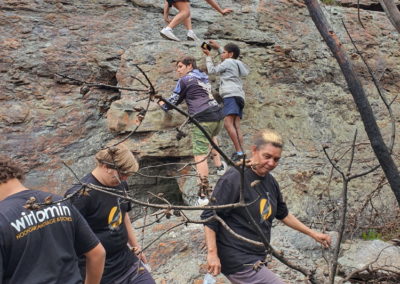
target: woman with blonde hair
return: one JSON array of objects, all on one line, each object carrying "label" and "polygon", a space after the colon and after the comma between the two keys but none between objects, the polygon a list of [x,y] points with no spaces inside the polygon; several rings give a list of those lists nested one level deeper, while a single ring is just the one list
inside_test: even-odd
[{"label": "woman with blonde hair", "polygon": [[[263,240],[258,231],[253,224],[253,220],[257,223],[268,242],[270,241],[272,222],[276,217],[286,225],[311,237],[325,247],[329,247],[331,242],[330,235],[317,232],[309,228],[290,213],[283,199],[278,183],[270,173],[279,163],[283,147],[283,139],[277,132],[268,129],[259,132],[254,136],[251,148],[250,168],[244,168],[244,200],[251,205],[246,208],[242,207],[218,210],[216,212],[234,232],[254,241],[262,242]],[[227,230],[216,221],[212,221],[205,224],[205,235],[208,252],[207,256],[208,272],[215,276],[221,272],[233,283],[239,284],[250,283],[280,284],[284,283],[280,278],[267,268],[265,261],[267,249],[263,246],[257,246],[236,238]],[[240,194],[241,174],[237,169],[232,167],[219,180],[213,192],[211,205],[221,205],[239,202]],[[201,219],[207,219],[214,214],[214,210],[204,210]],[[258,270],[256,264],[262,264]]]}]

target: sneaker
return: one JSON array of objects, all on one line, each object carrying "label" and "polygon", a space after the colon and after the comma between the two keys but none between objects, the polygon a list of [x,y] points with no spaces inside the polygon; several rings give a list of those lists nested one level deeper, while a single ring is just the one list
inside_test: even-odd
[{"label": "sneaker", "polygon": [[197,41],[201,41],[200,40],[192,30],[190,30],[189,32],[188,30],[187,36],[187,40]]},{"label": "sneaker", "polygon": [[225,161],[221,161],[221,166],[216,168],[217,170],[217,175],[221,176],[227,171],[228,167]]},{"label": "sneaker", "polygon": [[239,154],[236,152],[232,155],[231,160],[234,160],[232,161],[237,162],[243,159],[244,155],[243,154]]},{"label": "sneaker", "polygon": [[209,201],[207,197],[201,198],[200,196],[197,201],[197,205],[200,206],[204,206],[208,205]]},{"label": "sneaker", "polygon": [[178,38],[173,34],[172,30],[164,28],[160,31],[160,35],[165,38],[169,40],[178,41],[180,41],[179,38]]}]

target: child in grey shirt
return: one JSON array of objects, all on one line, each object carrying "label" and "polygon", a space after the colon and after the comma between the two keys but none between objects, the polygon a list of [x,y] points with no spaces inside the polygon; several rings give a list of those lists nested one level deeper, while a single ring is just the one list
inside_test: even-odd
[{"label": "child in grey shirt", "polygon": [[224,106],[224,126],[228,133],[234,145],[236,151],[232,156],[232,160],[237,161],[241,159],[243,155],[243,138],[240,127],[240,119],[242,118],[244,105],[245,94],[243,90],[243,85],[241,77],[245,77],[249,74],[249,70],[238,58],[240,54],[240,49],[235,43],[229,43],[222,49],[216,41],[210,40],[209,45],[215,49],[217,49],[221,55],[222,63],[216,66],[214,66],[209,50],[203,47],[203,52],[207,55],[206,60],[207,69],[209,74],[216,73],[220,75],[219,95],[223,98]]}]

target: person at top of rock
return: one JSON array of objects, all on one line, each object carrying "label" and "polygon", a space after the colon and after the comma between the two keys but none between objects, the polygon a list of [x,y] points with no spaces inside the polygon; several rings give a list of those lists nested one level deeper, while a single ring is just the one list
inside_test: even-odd
[{"label": "person at top of rock", "polygon": [[[160,31],[160,35],[165,38],[170,40],[177,41],[181,41],[174,34],[172,29],[181,24],[182,22],[187,30],[187,39],[190,40],[198,41],[199,39],[193,31],[192,28],[190,9],[190,4],[189,0],[165,0],[164,5],[164,19],[168,25]],[[222,9],[215,0],[204,0],[221,14],[224,15],[231,13],[233,10],[229,8]],[[179,11],[172,20],[169,17],[169,9],[173,6]]]},{"label": "person at top of rock", "polygon": [[[100,240],[106,251],[106,257],[103,276],[102,275],[101,284],[155,284],[155,282],[144,264],[147,262],[145,256],[142,252],[131,223],[128,212],[132,209],[131,203],[119,197],[95,190],[74,196],[71,200],[87,221],[89,225]],[[128,190],[127,178],[137,171],[139,167],[138,163],[130,150],[122,143],[109,147],[99,151],[95,156],[97,164],[93,171],[81,179],[82,183],[111,188],[116,192],[122,195]],[[65,195],[68,196],[81,189],[83,185],[76,185],[67,191]],[[84,274],[85,263],[84,259],[80,258],[79,265],[82,274]]]},{"label": "person at top of rock", "polygon": [[219,93],[223,100],[224,105],[223,109],[224,113],[224,126],[228,133],[234,145],[236,151],[232,156],[232,161],[238,161],[243,155],[243,136],[240,127],[240,121],[242,118],[244,105],[245,93],[243,89],[243,84],[241,78],[246,76],[250,73],[248,69],[238,58],[240,54],[240,49],[235,43],[229,43],[225,45],[223,49],[220,46],[216,41],[210,40],[209,44],[212,48],[217,49],[221,55],[222,63],[216,66],[214,66],[210,52],[207,48],[202,48],[203,52],[207,55],[206,60],[207,69],[209,74],[215,73],[220,74],[220,82]]},{"label": "person at top of rock", "polygon": [[[105,250],[84,219],[69,201],[61,201],[61,197],[50,193],[26,188],[22,183],[24,176],[24,170],[18,163],[5,156],[0,156],[0,274],[0,283],[8,284],[15,283],[22,284],[41,283],[52,284],[79,283],[83,282],[78,266],[77,255],[82,255],[87,262],[85,284],[99,284],[104,266]],[[47,205],[39,206],[38,204],[48,203]]]},{"label": "person at top of rock", "polygon": [[[246,167],[243,173],[232,166],[218,181],[211,198],[211,205],[222,205],[236,203],[240,201],[240,189],[243,176],[243,200],[249,204],[247,208],[241,207],[213,210],[204,210],[200,217],[204,220],[216,214],[236,233],[252,241],[263,242],[262,238],[254,223],[258,225],[266,241],[270,242],[272,223],[275,218],[279,219],[286,225],[311,237],[328,249],[331,243],[331,236],[314,231],[300,221],[290,213],[283,199],[278,183],[270,173],[278,164],[281,157],[283,145],[282,137],[275,131],[267,129],[257,132],[253,139],[251,151],[250,167]],[[267,268],[265,261],[267,248],[259,246],[235,237],[215,219],[206,223],[204,228],[207,248],[207,254],[208,272],[215,276],[222,272],[233,283],[255,283],[278,284],[284,283],[280,278]]]},{"label": "person at top of rock", "polygon": [[[205,73],[200,71],[197,67],[196,61],[194,57],[188,56],[178,60],[177,65],[177,73],[180,78],[177,83],[172,95],[166,100],[174,105],[178,105],[185,100],[188,107],[188,111],[191,116],[195,118],[206,131],[210,137],[212,137],[215,144],[217,144],[217,136],[222,128],[223,120],[223,114],[222,109],[214,98],[211,92],[211,86],[209,82],[208,77]],[[204,180],[208,178],[209,171],[207,161],[207,155],[209,151],[210,144],[205,136],[197,126],[192,125],[192,141],[193,153],[196,164],[196,168],[201,180]],[[213,159],[214,163],[217,168],[217,174],[222,175],[225,171],[227,167],[226,163],[222,161],[218,152],[213,149]],[[162,101],[159,101],[160,106],[166,111],[171,110],[170,106]]]}]

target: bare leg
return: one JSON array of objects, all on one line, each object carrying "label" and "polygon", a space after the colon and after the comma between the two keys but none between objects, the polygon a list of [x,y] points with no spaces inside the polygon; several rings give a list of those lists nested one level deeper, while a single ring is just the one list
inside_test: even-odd
[{"label": "bare leg", "polygon": [[[214,165],[217,167],[220,167],[222,165],[221,160],[220,154],[213,148],[212,151]],[[218,145],[218,141],[216,136],[215,136],[212,138],[214,143],[217,145]]]},{"label": "bare leg", "polygon": [[239,116],[233,115],[227,115],[224,119],[224,126],[228,133],[232,141],[237,152],[243,152],[243,147],[242,149],[243,143],[243,139],[242,134],[240,128],[240,120]]},{"label": "bare leg", "polygon": [[[190,19],[190,3],[188,2],[176,2],[172,4],[179,12],[171,21],[168,26],[168,27],[172,29],[176,27],[178,25],[183,22],[188,18]],[[190,25],[191,27],[191,23],[190,21]]]},{"label": "bare leg", "polygon": [[186,29],[188,30],[192,30],[192,27],[191,16],[190,16],[184,20],[183,23]]},{"label": "bare leg", "polygon": [[[196,163],[196,167],[197,171],[201,178],[204,177],[208,177],[209,170],[208,169],[207,156],[206,154],[204,155],[198,155],[194,156],[194,159]],[[201,161],[203,162],[200,162]]]}]

